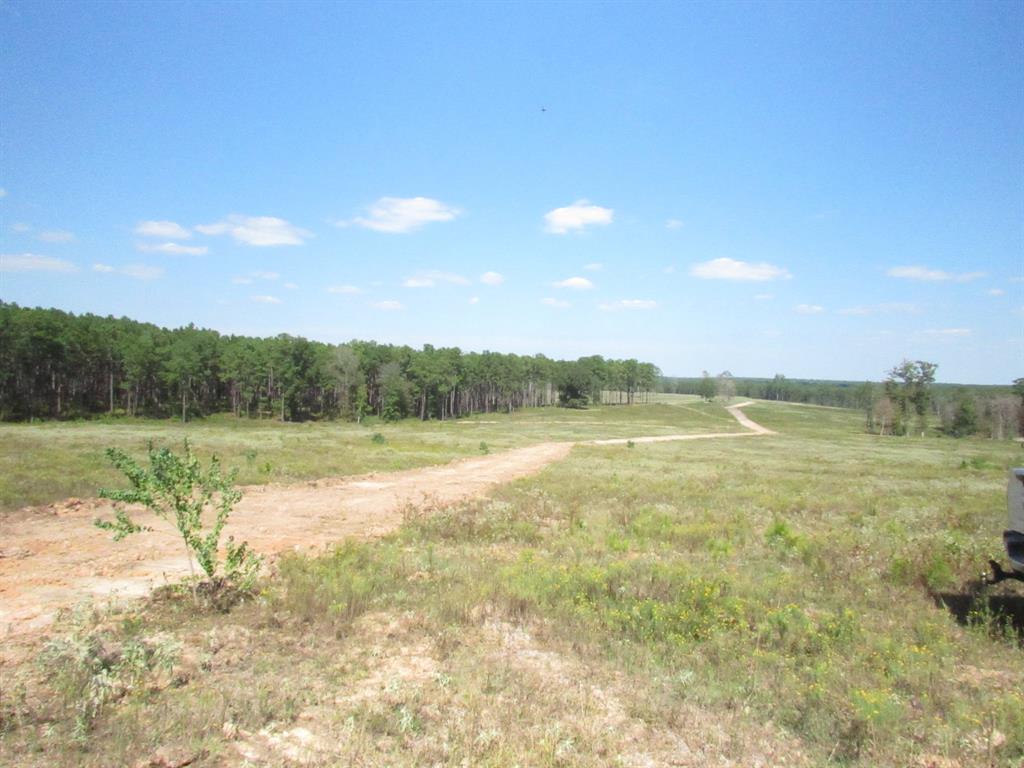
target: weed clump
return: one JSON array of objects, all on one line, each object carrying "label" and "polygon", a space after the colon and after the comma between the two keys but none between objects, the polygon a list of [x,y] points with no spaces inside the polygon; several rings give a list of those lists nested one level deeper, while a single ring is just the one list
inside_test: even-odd
[{"label": "weed clump", "polygon": [[46,670],[52,684],[73,714],[72,739],[80,743],[85,741],[95,721],[107,705],[146,687],[146,682],[152,675],[161,671],[170,672],[181,650],[181,644],[171,636],[159,633],[149,637],[131,636],[119,642],[94,626],[88,611],[80,610],[71,614],[68,633],[50,640],[42,649],[38,661]]},{"label": "weed clump", "polygon": [[[194,557],[210,582],[224,579],[243,589],[252,589],[261,566],[261,558],[249,549],[247,543],[236,544],[232,536],[227,541],[224,562],[221,569],[218,552],[221,534],[233,507],[241,499],[241,492],[233,485],[237,472],[222,473],[218,458],[214,455],[204,470],[186,438],[183,455],[179,456],[167,448],[157,450],[151,443],[148,450],[149,468],[144,468],[121,449],[111,448],[105,452],[116,468],[124,473],[131,485],[130,489],[100,489],[100,496],[115,501],[115,518],[112,522],[96,518],[97,527],[113,532],[115,542],[135,533],[151,530],[134,522],[121,504],[139,504],[148,508],[158,517],[174,525],[183,540],[191,570]],[[208,520],[212,513],[212,523],[205,527],[204,516]]]}]

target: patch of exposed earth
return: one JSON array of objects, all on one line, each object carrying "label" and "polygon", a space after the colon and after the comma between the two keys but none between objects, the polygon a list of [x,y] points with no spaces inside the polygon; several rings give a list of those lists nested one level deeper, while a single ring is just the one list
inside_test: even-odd
[{"label": "patch of exposed earth", "polygon": [[[50,624],[59,610],[90,600],[117,600],[144,596],[154,588],[191,574],[190,563],[178,534],[146,510],[138,510],[132,517],[155,530],[128,543],[112,541],[111,535],[92,524],[97,517],[111,520],[114,510],[108,501],[72,499],[45,507],[24,509],[0,519],[0,637],[25,636]],[[249,486],[235,509],[224,534],[246,540],[255,551],[271,557],[290,551],[314,551],[350,537],[373,538],[397,529],[410,505],[444,506],[487,494],[495,486],[531,475],[567,456],[576,442],[549,442],[489,455],[458,460],[445,465],[345,479],[326,479],[289,485]],[[727,409],[748,432],[688,434],[589,441],[598,445],[744,437],[773,433],[750,420],[740,410],[745,403]]]},{"label": "patch of exposed earth", "polygon": [[455,650],[421,627],[414,616],[375,614],[359,619],[349,645],[351,658],[339,660],[342,665],[361,672],[288,723],[271,724],[256,732],[225,725],[224,735],[232,747],[224,753],[223,766],[263,765],[308,766],[347,764],[439,765],[448,764],[529,764],[539,754],[551,752],[556,764],[625,766],[633,768],[664,766],[789,766],[809,764],[798,740],[773,727],[754,725],[737,716],[712,713],[677,701],[668,717],[644,717],[644,693],[622,675],[617,676],[535,636],[529,627],[511,624],[499,618],[480,617],[480,624],[463,628]]}]

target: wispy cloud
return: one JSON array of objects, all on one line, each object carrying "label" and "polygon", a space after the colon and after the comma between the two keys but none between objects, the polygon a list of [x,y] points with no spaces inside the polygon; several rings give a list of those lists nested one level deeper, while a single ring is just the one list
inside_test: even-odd
[{"label": "wispy cloud", "polygon": [[1005,295],[1006,291],[1000,288],[992,288],[987,291],[987,295],[992,296],[1001,296]]},{"label": "wispy cloud", "polygon": [[404,306],[401,302],[393,300],[382,300],[384,301],[373,302],[370,306],[376,309],[384,311],[395,311],[404,309]]},{"label": "wispy cloud", "polygon": [[475,296],[468,299],[468,303],[471,305],[475,305],[479,304],[480,298]]},{"label": "wispy cloud", "polygon": [[164,272],[162,267],[140,264],[129,264],[119,267],[115,267],[100,263],[95,263],[92,268],[95,272],[110,274],[117,274],[141,280],[150,280],[157,279],[163,276]]},{"label": "wispy cloud", "polygon": [[592,289],[595,285],[588,279],[583,277],[575,276],[551,284],[555,287],[572,289],[577,290],[583,290]]},{"label": "wispy cloud", "polygon": [[270,304],[281,304],[283,300],[271,295],[255,295],[250,297],[252,301],[259,303]]},{"label": "wispy cloud", "polygon": [[16,222],[11,225],[10,228],[13,231],[19,233],[26,233],[32,230],[32,226],[26,223],[22,222]]},{"label": "wispy cloud", "polygon": [[863,316],[881,314],[916,314],[921,312],[920,306],[910,303],[895,302],[893,303],[885,303],[870,305],[861,305],[845,308],[838,310],[838,314],[850,316]]},{"label": "wispy cloud", "polygon": [[435,286],[435,281],[429,278],[420,276],[422,277],[412,277],[405,279],[402,283],[402,287],[409,288],[427,288]]},{"label": "wispy cloud", "polygon": [[567,308],[571,306],[570,302],[563,300],[549,297],[542,299],[541,303],[547,306],[555,308]]},{"label": "wispy cloud", "polygon": [[386,197],[380,198],[366,209],[368,214],[348,220],[335,221],[335,225],[341,227],[354,225],[384,233],[407,233],[417,230],[430,223],[452,221],[462,213],[461,209],[431,198],[418,196],[410,198]]},{"label": "wispy cloud", "polygon": [[658,305],[657,301],[652,300],[630,299],[624,299],[613,302],[599,304],[598,308],[603,311],[636,310],[649,310],[656,309]]},{"label": "wispy cloud", "polygon": [[252,284],[255,280],[276,281],[280,278],[280,274],[276,272],[256,270],[245,275],[232,278],[232,283],[242,285]]},{"label": "wispy cloud", "polygon": [[961,338],[971,336],[972,330],[965,328],[947,328],[945,329],[931,329],[923,331],[924,335],[941,338]]},{"label": "wispy cloud", "polygon": [[38,235],[38,239],[44,242],[55,243],[65,243],[75,241],[75,236],[73,232],[62,230],[48,230],[42,232]]},{"label": "wispy cloud", "polygon": [[264,247],[303,244],[306,238],[312,237],[311,233],[292,224],[281,218],[265,216],[255,217],[232,214],[220,221],[212,224],[195,226],[196,231],[209,235],[228,235],[238,242],[257,247]]},{"label": "wispy cloud", "polygon": [[824,307],[812,304],[799,304],[794,307],[794,311],[799,314],[810,315],[824,313]]},{"label": "wispy cloud", "polygon": [[205,255],[210,249],[206,246],[187,246],[172,242],[167,242],[159,244],[140,243],[136,244],[136,250],[148,253],[163,253],[175,255]]},{"label": "wispy cloud", "polygon": [[7,196],[8,192],[5,188],[0,187],[0,199],[1,199]]},{"label": "wispy cloud", "polygon": [[467,285],[471,282],[466,278],[457,274],[433,270],[428,270],[416,274],[403,281],[402,286],[408,288],[427,288],[436,286],[439,283],[445,283],[459,285]]},{"label": "wispy cloud", "polygon": [[690,274],[701,279],[713,279],[743,281],[769,281],[779,279],[788,279],[792,275],[785,269],[765,262],[755,263],[747,262],[726,258],[720,258],[696,264],[691,267]]},{"label": "wispy cloud", "polygon": [[606,226],[613,221],[614,213],[613,209],[607,208],[592,204],[586,200],[579,200],[569,206],[554,209],[545,214],[546,231],[553,234],[566,234],[572,231],[581,231],[590,226]]},{"label": "wispy cloud", "polygon": [[754,299],[758,301],[767,301],[775,299],[775,295],[770,293],[760,293],[754,295]]},{"label": "wispy cloud", "polygon": [[980,272],[952,273],[937,269],[933,269],[921,266],[897,266],[889,269],[886,274],[891,277],[920,281],[931,282],[951,281],[956,282],[967,282],[984,277],[986,273]]},{"label": "wispy cloud", "polygon": [[334,294],[351,295],[362,294],[362,289],[352,285],[335,285],[327,288],[327,292]]},{"label": "wispy cloud", "polygon": [[599,272],[604,270],[604,264],[597,262],[592,262],[584,265],[583,269],[586,271]]},{"label": "wispy cloud", "polygon": [[671,218],[665,221],[665,227],[670,230],[676,230],[680,229],[684,226],[684,222],[675,218]]},{"label": "wispy cloud", "polygon": [[191,231],[172,221],[161,220],[139,221],[135,228],[135,234],[144,237],[151,237],[172,240],[189,239],[192,235]]},{"label": "wispy cloud", "polygon": [[481,283],[488,285],[495,286],[501,285],[505,281],[505,277],[501,274],[493,271],[488,271],[481,275],[479,279]]},{"label": "wispy cloud", "polygon": [[65,273],[78,272],[78,267],[67,260],[29,253],[7,254],[0,255],[0,272],[12,273],[33,272],[48,272]]},{"label": "wispy cloud", "polygon": [[292,290],[298,289],[298,285],[292,282],[284,282],[283,287],[287,289]]}]

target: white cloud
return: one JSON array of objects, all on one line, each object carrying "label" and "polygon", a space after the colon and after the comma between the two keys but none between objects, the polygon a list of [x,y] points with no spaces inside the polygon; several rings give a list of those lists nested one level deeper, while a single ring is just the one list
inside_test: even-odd
[{"label": "white cloud", "polygon": [[663,274],[671,274],[675,273],[676,269],[677,268],[673,265],[669,265],[662,269]]},{"label": "white cloud", "polygon": [[63,230],[50,230],[41,232],[38,236],[38,239],[45,242],[56,243],[64,243],[74,241],[75,237],[72,232]]},{"label": "white cloud", "polygon": [[346,226],[352,224],[376,231],[387,233],[406,233],[414,231],[429,223],[451,221],[461,214],[461,210],[435,199],[424,197],[401,198],[395,197],[382,197],[367,208],[367,216],[355,218],[349,221],[337,221],[336,226]]},{"label": "white cloud", "polygon": [[791,274],[783,268],[767,263],[752,263],[726,258],[719,258],[693,265],[689,273],[697,278],[748,281],[766,281],[791,278]]},{"label": "white cloud", "polygon": [[799,304],[794,307],[794,311],[799,314],[811,315],[812,314],[819,314],[824,312],[824,307],[818,305],[804,304]]},{"label": "white cloud", "polygon": [[0,255],[0,272],[29,272],[36,271],[69,273],[78,271],[78,267],[67,260],[29,253],[7,254]]},{"label": "white cloud", "polygon": [[547,232],[554,234],[565,234],[571,231],[581,231],[588,226],[595,225],[605,226],[613,222],[614,210],[591,204],[586,200],[579,200],[569,206],[554,209],[544,215]]},{"label": "white cloud", "polygon": [[553,283],[553,287],[567,288],[577,290],[586,290],[595,287],[589,279],[577,276],[575,277],[571,277],[564,280]]},{"label": "white cloud", "polygon": [[886,274],[891,277],[930,282],[948,281],[961,282],[968,282],[985,276],[985,272],[970,272],[957,274],[921,266],[900,266],[890,268]]},{"label": "white cloud", "polygon": [[467,300],[470,305],[474,305],[478,304],[480,300],[479,297],[471,297],[471,298]]},{"label": "white cloud", "polygon": [[585,264],[583,268],[586,271],[599,272],[604,270],[604,264],[596,262]]},{"label": "white cloud", "polygon": [[911,303],[886,303],[871,305],[861,305],[838,310],[838,314],[852,316],[864,316],[878,314],[915,314],[921,311],[920,307]]},{"label": "white cloud", "polygon": [[311,233],[294,225],[283,219],[269,216],[254,217],[232,214],[213,224],[195,226],[196,231],[209,235],[229,235],[238,242],[253,246],[262,247],[303,244],[305,239],[311,237]]},{"label": "white cloud", "polygon": [[615,302],[598,304],[598,308],[604,311],[633,310],[649,310],[658,308],[658,303],[653,300],[627,299],[623,299]]},{"label": "white cloud", "polygon": [[292,290],[298,289],[298,285],[292,282],[287,282],[282,285],[287,289]]},{"label": "white cloud", "polygon": [[4,188],[0,188],[0,198],[3,198],[7,196],[7,190]]},{"label": "white cloud", "polygon": [[25,233],[31,231],[32,227],[26,223],[19,222],[11,225],[11,230],[15,232],[21,233]]},{"label": "white cloud", "polygon": [[150,280],[159,278],[163,276],[164,272],[162,267],[139,264],[129,264],[118,268],[105,264],[97,263],[91,268],[96,272],[108,274],[118,274],[142,280]]},{"label": "white cloud", "polygon": [[496,286],[500,285],[505,281],[505,277],[501,274],[493,271],[489,271],[480,276],[480,282],[487,285]]},{"label": "white cloud", "polygon": [[135,228],[135,233],[140,236],[174,240],[187,239],[193,236],[191,232],[177,223],[172,221],[162,221],[155,220],[151,221],[140,221]]},{"label": "white cloud", "polygon": [[966,337],[971,335],[971,330],[966,328],[949,328],[945,329],[930,329],[923,332],[925,335],[943,338],[959,338]]},{"label": "white cloud", "polygon": [[675,218],[671,218],[665,221],[665,227],[670,230],[676,230],[680,229],[684,226],[684,222]]},{"label": "white cloud", "polygon": [[176,255],[205,255],[210,249],[205,246],[188,246],[170,242],[166,242],[155,245],[143,243],[136,244],[136,250],[143,252],[147,252],[164,253]]},{"label": "white cloud", "polygon": [[255,295],[250,297],[252,301],[259,303],[272,304],[280,304],[283,302],[278,298],[271,295]]},{"label": "white cloud", "polygon": [[232,278],[232,283],[242,285],[252,284],[255,280],[276,281],[280,278],[279,273],[268,271],[264,271],[256,270],[245,275]]},{"label": "white cloud", "polygon": [[395,311],[404,309],[404,306],[399,301],[391,300],[382,300],[384,301],[373,302],[370,306],[377,309],[385,311]]},{"label": "white cloud", "polygon": [[434,280],[426,277],[411,277],[402,282],[402,287],[411,288],[426,288],[435,286]]},{"label": "white cloud", "polygon": [[542,304],[552,307],[557,308],[567,308],[572,305],[567,301],[554,298],[542,298]]},{"label": "white cloud", "polygon": [[461,275],[434,270],[429,270],[417,274],[406,279],[402,284],[403,287],[410,288],[424,288],[433,287],[438,283],[446,283],[460,285],[467,285],[471,282]]},{"label": "white cloud", "polygon": [[991,296],[1001,296],[1005,295],[1006,291],[1004,289],[996,288],[992,288],[987,291],[987,294]]},{"label": "white cloud", "polygon": [[362,293],[362,289],[352,285],[335,285],[327,288],[327,292],[334,294],[354,295]]},{"label": "white cloud", "polygon": [[754,296],[754,299],[758,301],[768,301],[774,299],[776,295],[769,293],[759,293]]}]

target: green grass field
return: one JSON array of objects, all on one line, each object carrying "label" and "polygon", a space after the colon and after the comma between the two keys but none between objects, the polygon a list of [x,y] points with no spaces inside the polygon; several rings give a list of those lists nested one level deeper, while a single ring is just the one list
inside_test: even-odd
[{"label": "green grass field", "polygon": [[[653,405],[642,409],[613,406],[585,410],[535,409],[508,414],[498,413],[445,422],[404,421],[390,424],[372,420],[360,425],[342,422],[285,423],[220,416],[188,423],[128,419],[0,425],[0,511],[49,503],[69,497],[95,497],[98,488],[118,482],[104,454],[105,448],[116,447],[143,456],[149,442],[178,448],[187,436],[202,457],[217,452],[225,466],[238,468],[240,484],[283,482],[396,470],[443,463],[465,456],[479,455],[483,442],[491,452],[548,441],[566,441],[659,434],[740,431],[738,424],[720,407],[685,396],[668,396],[672,404]],[[375,433],[384,436],[384,442],[372,443]]]},{"label": "green grass field", "polygon": [[[990,556],[1000,556],[1007,468],[1024,463],[1020,444],[974,440],[884,438],[863,434],[859,413],[763,402],[745,411],[779,436],[611,447],[579,446],[570,457],[481,501],[409,518],[397,533],[376,542],[343,545],[323,558],[288,557],[264,583],[259,597],[224,614],[197,611],[188,598],[159,600],[134,612],[65,623],[66,651],[6,674],[0,711],[0,762],[25,765],[128,765],[162,747],[198,756],[197,765],[278,764],[373,765],[589,766],[667,764],[688,746],[692,765],[1020,766],[1024,756],[1024,653],[1019,636],[997,610],[1024,617],[1024,589],[1005,584],[974,600],[971,585]],[[482,440],[493,450],[541,440],[725,430],[729,417],[720,406],[678,402],[570,413],[556,409],[484,418],[470,425],[406,424],[368,427],[202,424],[188,432],[200,448],[243,458],[250,444],[281,479],[425,464],[476,452]],[[38,465],[43,501],[61,492],[59,463],[91,446],[181,437],[176,426],[83,425],[4,428]],[[111,666],[118,694],[92,713],[88,704],[96,672],[81,662],[99,647],[135,648],[146,646],[145,663]],[[5,479],[5,503],[16,505],[33,475],[31,466],[16,483]],[[75,465],[76,483],[95,483],[101,460]],[[367,438],[375,431],[386,434],[386,455]],[[176,660],[162,671],[160,648],[171,648]],[[322,459],[332,445],[348,458]]]}]

